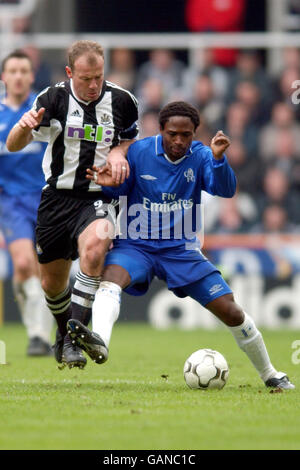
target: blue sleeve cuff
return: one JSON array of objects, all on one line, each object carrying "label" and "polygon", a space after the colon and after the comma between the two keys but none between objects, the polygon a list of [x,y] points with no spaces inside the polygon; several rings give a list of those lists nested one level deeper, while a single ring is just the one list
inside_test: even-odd
[{"label": "blue sleeve cuff", "polygon": [[216,160],[213,156],[212,154],[212,163],[213,167],[217,168],[218,167],[224,165],[227,161],[227,159],[224,153],[223,156],[220,160]]}]

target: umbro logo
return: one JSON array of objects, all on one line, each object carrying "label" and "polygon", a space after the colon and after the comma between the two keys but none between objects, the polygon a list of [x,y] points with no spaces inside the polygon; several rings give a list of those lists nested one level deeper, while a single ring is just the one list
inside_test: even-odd
[{"label": "umbro logo", "polygon": [[209,290],[210,295],[214,295],[215,294],[223,289],[223,286],[220,284],[216,284],[212,286]]},{"label": "umbro logo", "polygon": [[151,175],[140,175],[141,178],[148,180],[155,180],[158,178]]},{"label": "umbro logo", "polygon": [[76,110],[72,112],[70,116],[75,117],[82,117],[79,111],[78,110],[77,108]]}]

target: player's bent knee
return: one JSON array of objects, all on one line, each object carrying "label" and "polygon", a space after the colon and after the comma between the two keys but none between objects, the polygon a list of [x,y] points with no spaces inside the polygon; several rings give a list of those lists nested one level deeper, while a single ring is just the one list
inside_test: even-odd
[{"label": "player's bent knee", "polygon": [[242,309],[236,304],[232,295],[227,295],[219,297],[206,306],[211,312],[215,315],[224,323],[228,326],[232,327],[233,326],[237,326],[243,323],[244,319],[244,314]]},{"label": "player's bent knee", "polygon": [[225,324],[228,326],[237,326],[243,323],[244,319],[244,314],[241,308],[240,308],[234,301],[229,303],[226,314],[225,319]]},{"label": "player's bent knee", "polygon": [[81,259],[84,259],[85,264],[87,264],[91,266],[96,266],[103,261],[107,251],[107,244],[102,242],[97,239],[93,239],[86,243],[84,247],[82,249],[80,255]]},{"label": "player's bent knee", "polygon": [[14,271],[16,275],[20,278],[26,279],[33,275],[34,271],[33,266],[34,268],[34,260],[28,257],[24,256],[22,257],[18,257],[18,260],[14,262]]},{"label": "player's bent knee", "polygon": [[86,252],[86,254],[82,257],[81,258],[81,267],[82,271],[86,273],[88,275],[92,275],[90,271],[94,271],[95,269],[99,268],[103,265],[104,259],[105,254],[102,254],[90,252]]},{"label": "player's bent knee", "polygon": [[61,293],[65,288],[65,287],[60,279],[56,277],[42,277],[41,282],[41,286],[45,294],[50,297],[54,297]]},{"label": "player's bent knee", "polygon": [[123,288],[127,287],[130,283],[131,282],[131,278],[127,270],[120,266],[116,265],[107,265],[104,270],[102,278],[103,281],[107,281],[112,282],[117,284]]}]

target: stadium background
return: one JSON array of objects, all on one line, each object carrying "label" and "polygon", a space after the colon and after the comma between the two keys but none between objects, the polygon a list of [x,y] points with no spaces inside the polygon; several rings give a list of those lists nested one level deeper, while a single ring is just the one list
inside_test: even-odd
[{"label": "stadium background", "polygon": [[[96,38],[106,49],[106,73],[108,78],[132,90],[139,97],[141,137],[157,133],[156,120],[158,109],[172,99],[185,99],[197,106],[202,117],[202,124],[197,137],[207,144],[216,130],[222,128],[233,140],[227,156],[238,177],[239,187],[237,195],[229,201],[204,196],[206,233],[204,249],[208,257],[218,265],[236,293],[236,298],[256,320],[257,324],[273,328],[300,327],[299,299],[300,295],[300,214],[299,206],[300,176],[300,112],[297,90],[293,85],[300,79],[300,60],[299,45],[300,8],[296,0],[168,0],[147,2],[143,0],[113,1],[55,0],[0,0],[0,54],[2,58],[16,47],[26,47],[33,57],[36,68],[36,91],[64,78],[65,48],[79,36]],[[121,317],[127,321],[148,321],[161,328],[177,325],[183,328],[205,327],[214,328],[218,323],[191,299],[178,300],[156,280],[147,296],[136,299],[124,294]],[[0,265],[1,291],[0,320],[20,321],[10,286],[11,264],[2,238],[0,241]],[[229,46],[218,51],[210,45]],[[233,33],[239,36],[226,37],[222,34]],[[150,52],[159,49],[160,53]]]}]

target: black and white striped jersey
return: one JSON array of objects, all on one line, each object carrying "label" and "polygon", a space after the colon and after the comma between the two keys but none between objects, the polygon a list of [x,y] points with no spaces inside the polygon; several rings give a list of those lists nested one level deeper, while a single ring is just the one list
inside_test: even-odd
[{"label": "black and white striped jersey", "polygon": [[52,87],[48,87],[39,94],[34,104],[34,109],[38,110],[43,106],[46,110],[39,128],[32,131],[34,140],[48,142],[43,161],[43,168],[46,180],[49,185],[58,189],[66,189],[78,191],[100,191],[100,186],[85,178],[87,168],[93,165],[102,166],[105,162],[110,149],[119,144],[120,140],[134,139],[138,133],[137,123],[138,115],[136,98],[129,92],[108,81],[104,81],[101,94],[97,100],[87,103],[77,98],[73,89],[72,80],[68,80]]}]

